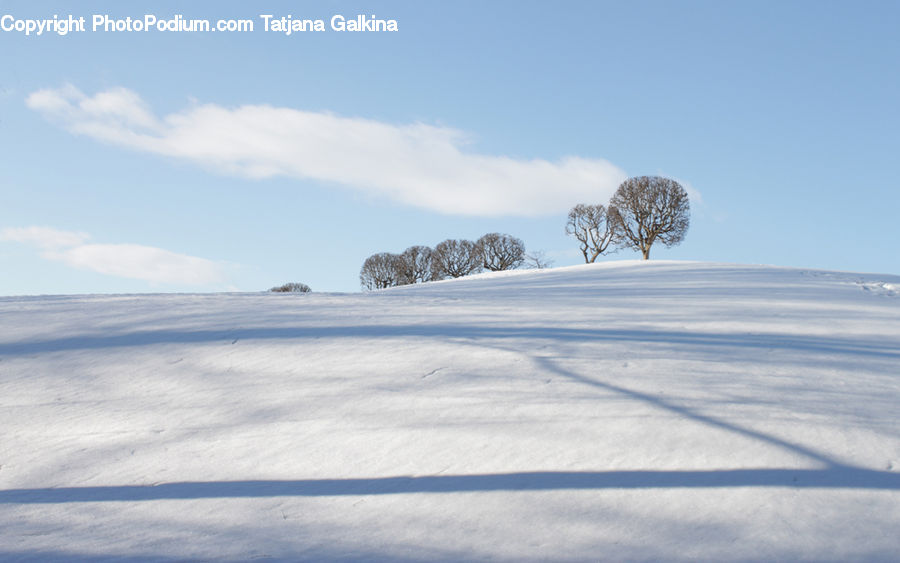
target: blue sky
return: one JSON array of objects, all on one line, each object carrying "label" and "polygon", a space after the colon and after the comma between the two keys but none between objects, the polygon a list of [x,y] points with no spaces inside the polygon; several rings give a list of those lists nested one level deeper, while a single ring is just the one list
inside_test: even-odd
[{"label": "blue sky", "polygon": [[[565,212],[576,203],[606,203],[619,181],[630,175],[665,175],[682,181],[692,195],[692,224],[684,243],[672,249],[654,247],[650,258],[752,263],[900,274],[896,217],[900,202],[895,164],[900,153],[900,4],[893,2],[294,2],[92,3],[3,1],[0,12],[18,20],[73,15],[91,20],[92,14],[254,20],[256,30],[245,33],[91,32],[34,36],[0,30],[0,294],[261,290],[295,280],[321,291],[359,291],[359,266],[370,254],[498,231],[518,236],[561,266],[583,262],[575,240],[564,236]],[[398,32],[264,32],[259,14],[328,20],[336,14],[396,19]],[[632,251],[621,251],[600,260],[638,259]]]}]

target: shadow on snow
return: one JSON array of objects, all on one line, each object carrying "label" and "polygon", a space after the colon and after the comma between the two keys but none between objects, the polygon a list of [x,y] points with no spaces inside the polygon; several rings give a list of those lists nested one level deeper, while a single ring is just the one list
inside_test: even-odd
[{"label": "shadow on snow", "polygon": [[141,485],[0,490],[0,504],[43,504],[85,502],[145,501],[179,499],[351,496],[423,493],[455,493],[478,492],[676,488],[765,487],[845,489],[900,490],[900,474],[850,467],[832,467],[825,469],[791,469],[769,468],[718,470],[653,470],[578,472],[523,472],[519,473],[335,479],[275,480],[165,483],[158,485]]},{"label": "shadow on snow", "polygon": [[184,344],[226,342],[231,343],[241,340],[281,340],[327,338],[416,338],[503,339],[535,339],[571,342],[599,341],[604,342],[634,342],[717,347],[759,348],[808,352],[861,355],[900,360],[900,349],[890,342],[881,345],[862,339],[804,336],[773,333],[762,334],[623,329],[604,329],[549,327],[542,326],[524,327],[481,325],[413,325],[370,325],[264,328],[242,328],[230,330],[207,330],[187,331],[155,330],[100,336],[78,336],[55,339],[0,343],[0,355],[12,356],[67,351],[100,349],[163,344]]}]

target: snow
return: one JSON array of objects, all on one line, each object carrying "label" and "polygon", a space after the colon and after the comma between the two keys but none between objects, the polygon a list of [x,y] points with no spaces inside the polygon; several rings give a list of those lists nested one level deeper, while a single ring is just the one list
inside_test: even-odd
[{"label": "snow", "polygon": [[0,305],[0,560],[447,560],[898,560],[900,552],[900,276],[707,263],[626,261],[547,270],[507,272],[363,294],[234,294],[6,297]]}]

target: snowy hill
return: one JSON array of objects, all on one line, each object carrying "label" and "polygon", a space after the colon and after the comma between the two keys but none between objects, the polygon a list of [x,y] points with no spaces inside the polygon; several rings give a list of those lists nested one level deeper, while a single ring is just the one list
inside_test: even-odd
[{"label": "snowy hill", "polygon": [[0,297],[0,560],[113,560],[500,560],[900,560],[900,277],[702,263],[628,261],[549,270],[493,274],[364,294],[265,294]]}]

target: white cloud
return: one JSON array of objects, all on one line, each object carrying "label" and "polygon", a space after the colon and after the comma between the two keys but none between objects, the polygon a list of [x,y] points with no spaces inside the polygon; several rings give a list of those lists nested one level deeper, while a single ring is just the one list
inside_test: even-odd
[{"label": "white cloud", "polygon": [[31,226],[22,228],[7,228],[0,231],[0,240],[32,244],[44,250],[55,250],[60,248],[78,246],[90,238],[86,233],[61,231],[46,227]]},{"label": "white cloud", "polygon": [[62,262],[70,266],[103,274],[166,284],[204,285],[225,282],[224,268],[221,264],[205,259],[177,253],[154,247],[130,244],[86,244],[90,236],[84,233],[62,231],[46,227],[26,227],[22,228],[7,228],[0,231],[0,241],[10,241],[30,244],[42,250],[41,256],[47,259]]},{"label": "white cloud", "polygon": [[60,123],[71,132],[132,149],[186,159],[221,172],[253,178],[281,176],[330,182],[368,194],[443,213],[473,215],[536,215],[561,212],[580,202],[606,202],[626,174],[607,160],[571,156],[554,162],[541,159],[520,159],[466,152],[466,135],[455,129],[419,123],[396,125],[368,119],[343,117],[325,112],[313,112],[251,104],[231,109],[213,104],[194,105],[181,112],[157,118],[136,93],[123,88],[103,91],[90,98],[70,85],[60,89],[47,89],[34,92],[26,99],[27,106]]},{"label": "white cloud", "polygon": [[161,283],[180,283],[192,285],[204,285],[223,281],[220,266],[210,260],[176,253],[153,247],[129,244],[87,244],[71,248],[59,254],[59,259],[71,266],[104,274]]}]

